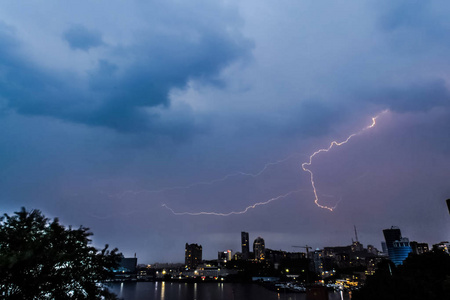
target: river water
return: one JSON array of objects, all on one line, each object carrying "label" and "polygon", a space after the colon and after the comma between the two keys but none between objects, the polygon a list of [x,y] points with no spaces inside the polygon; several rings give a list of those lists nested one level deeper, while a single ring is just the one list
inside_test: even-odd
[{"label": "river water", "polygon": [[[267,300],[305,300],[307,296],[303,293],[278,293],[267,289],[256,284],[224,283],[188,283],[166,282],[124,282],[122,283],[114,283],[109,285],[109,289],[116,294],[120,299],[129,300]],[[340,293],[337,292],[333,293],[329,293],[329,300],[349,300],[348,295],[344,294],[342,299]]]}]

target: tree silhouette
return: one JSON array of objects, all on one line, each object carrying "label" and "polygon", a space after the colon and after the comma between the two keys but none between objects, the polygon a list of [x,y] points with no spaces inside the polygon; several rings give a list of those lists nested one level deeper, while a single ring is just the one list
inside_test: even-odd
[{"label": "tree silhouette", "polygon": [[12,216],[5,215],[0,218],[0,299],[102,299],[112,299],[116,298],[98,283],[110,277],[111,269],[117,266],[120,256],[116,249],[109,251],[107,245],[100,251],[90,246],[92,233],[85,226],[75,229],[63,227],[56,218],[51,222],[38,210],[27,211],[23,208]]}]

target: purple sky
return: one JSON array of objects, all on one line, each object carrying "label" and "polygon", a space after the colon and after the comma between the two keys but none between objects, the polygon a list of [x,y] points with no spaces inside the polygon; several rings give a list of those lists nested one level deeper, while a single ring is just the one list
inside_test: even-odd
[{"label": "purple sky", "polygon": [[[185,243],[200,243],[204,250],[204,258],[215,259],[218,251],[229,249],[240,251],[240,231],[249,231],[251,241],[261,235],[269,248],[293,251],[292,245],[328,246],[349,245],[356,224],[360,241],[380,248],[382,230],[396,224],[409,239],[431,244],[450,239],[450,217],[444,202],[450,195],[450,6],[448,1],[405,0],[401,1],[234,1],[199,0],[185,1],[50,1],[10,1],[3,3],[0,12],[0,198],[2,212],[11,213],[23,207],[42,210],[48,217],[59,217],[63,224],[92,228],[95,245],[111,244],[129,257],[137,253],[140,263],[183,261]],[[316,207],[309,176],[301,166],[315,150],[328,147],[332,140],[341,141],[371,124],[371,118],[384,110],[390,110],[378,118],[376,126],[354,137],[346,144],[315,156],[311,166],[321,204],[338,207],[332,212]],[[227,216],[197,215],[173,215],[163,204],[178,212],[239,212],[250,206],[295,191],[286,197],[249,209],[247,213]]]}]

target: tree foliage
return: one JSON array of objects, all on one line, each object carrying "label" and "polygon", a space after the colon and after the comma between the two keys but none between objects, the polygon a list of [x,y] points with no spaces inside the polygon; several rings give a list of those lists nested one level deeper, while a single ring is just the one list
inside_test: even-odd
[{"label": "tree foliage", "polygon": [[90,245],[92,233],[86,228],[81,226],[77,229],[66,228],[59,223],[58,219],[49,220],[38,210],[27,211],[23,208],[12,216],[6,214],[0,218],[0,298],[5,299],[99,299],[103,297],[114,298],[98,284],[110,276],[110,270],[117,266],[120,256],[115,249],[109,252],[107,244],[103,250],[98,250]]}]

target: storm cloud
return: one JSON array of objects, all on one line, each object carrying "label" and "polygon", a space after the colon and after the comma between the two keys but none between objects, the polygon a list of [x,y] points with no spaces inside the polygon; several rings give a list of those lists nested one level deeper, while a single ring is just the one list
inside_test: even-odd
[{"label": "storm cloud", "polygon": [[190,81],[194,80],[220,87],[220,72],[229,65],[239,60],[246,61],[251,55],[252,42],[240,33],[239,24],[221,13],[221,7],[209,6],[211,15],[218,16],[209,23],[196,18],[196,5],[184,5],[179,9],[170,3],[166,5],[160,5],[162,10],[167,9],[171,17],[180,19],[167,19],[145,20],[144,27],[125,44],[120,41],[114,44],[104,43],[100,29],[88,29],[81,25],[71,26],[64,31],[62,38],[69,43],[70,49],[87,51],[95,47],[102,46],[103,50],[91,67],[83,71],[86,75],[80,76],[71,70],[55,71],[44,68],[23,54],[24,43],[15,36],[13,25],[2,25],[0,41],[4,46],[0,58],[0,64],[4,66],[0,94],[8,102],[7,107],[21,114],[49,116],[71,122],[81,123],[92,126],[101,126],[124,132],[148,131],[164,135],[179,134],[180,129],[194,127],[192,117],[175,120],[165,120],[163,114],[170,106],[170,92],[174,89],[184,89]]},{"label": "storm cloud", "polygon": [[90,48],[97,47],[103,45],[102,37],[99,32],[90,30],[86,28],[81,25],[76,25],[71,27],[64,32],[63,37],[68,43],[72,49],[79,49],[85,51],[89,50]]}]

